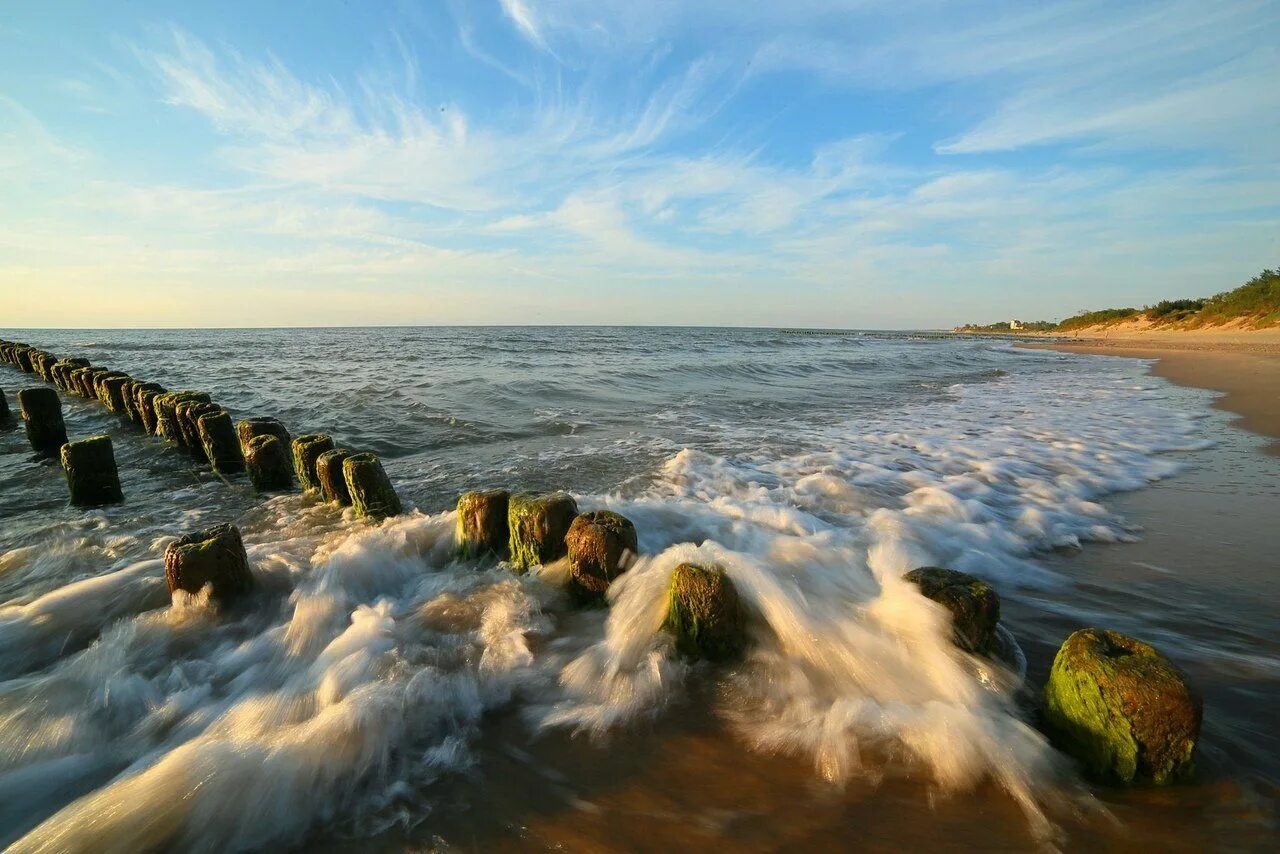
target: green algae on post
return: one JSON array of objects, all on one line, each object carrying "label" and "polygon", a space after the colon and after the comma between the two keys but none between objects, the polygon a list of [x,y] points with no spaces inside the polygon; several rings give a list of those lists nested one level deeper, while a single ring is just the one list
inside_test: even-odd
[{"label": "green algae on post", "polygon": [[277,436],[266,434],[253,437],[243,451],[246,470],[253,487],[259,492],[290,491],[293,486],[293,466],[290,454],[283,442]]},{"label": "green algae on post", "polygon": [[214,472],[222,475],[239,473],[244,470],[244,463],[238,439],[229,414],[218,407],[217,411],[205,412],[197,417],[197,429],[204,452],[209,461]]},{"label": "green algae on post", "polygon": [[57,458],[62,445],[68,441],[62,412],[61,399],[55,389],[44,387],[21,389],[18,394],[19,406],[31,447],[39,455],[46,458]]},{"label": "green algae on post", "polygon": [[1194,774],[1193,756],[1202,722],[1202,700],[1190,687],[1181,671],[1153,647],[1118,632],[1089,628],[1074,632],[1057,651],[1043,694],[1043,717],[1046,730],[1055,744],[1080,762],[1088,775],[1096,779],[1122,783],[1147,782],[1162,785],[1189,778]]},{"label": "green algae on post", "polygon": [[676,649],[682,655],[713,660],[724,660],[738,656],[746,646],[745,620],[735,587],[721,568],[684,563],[675,568],[669,585],[667,612],[662,629],[674,637]]},{"label": "green algae on post", "polygon": [[565,538],[570,565],[572,589],[580,599],[602,599],[612,581],[628,568],[639,550],[635,525],[628,519],[612,511],[601,510],[584,513],[574,519]]},{"label": "green algae on post", "polygon": [[371,453],[360,453],[347,457],[343,462],[344,476],[356,515],[364,518],[379,519],[399,515],[402,511],[401,503],[377,456]]},{"label": "green algae on post", "polygon": [[478,491],[469,491],[460,496],[456,505],[457,518],[455,532],[458,554],[464,558],[473,558],[491,554],[501,559],[506,557],[508,552],[508,517],[510,493],[503,488]]},{"label": "green algae on post", "polygon": [[320,455],[335,448],[332,438],[325,434],[305,434],[293,440],[292,449],[296,476],[300,486],[305,490],[319,490],[319,483],[316,468],[316,461]]},{"label": "green algae on post", "polygon": [[510,497],[508,507],[509,564],[517,571],[558,560],[567,554],[565,538],[578,510],[575,500],[566,493],[559,492],[547,495],[515,494]]},{"label": "green algae on post", "polygon": [[315,463],[317,479],[322,497],[327,502],[337,503],[342,506],[350,506],[352,501],[343,470],[343,462],[354,453],[346,448],[336,448],[321,453]]},{"label": "green algae on post", "polygon": [[962,572],[939,567],[921,567],[904,574],[903,579],[917,586],[921,594],[945,607],[952,615],[953,638],[957,646],[966,651],[984,655],[991,652],[996,643],[996,629],[1000,614],[1000,600],[994,589],[980,579]]},{"label": "green algae on post", "polygon": [[60,451],[61,461],[66,477],[72,506],[93,507],[124,501],[111,439],[105,435],[98,435],[87,439],[64,444]]},{"label": "green algae on post", "polygon": [[254,583],[247,556],[239,530],[231,524],[221,524],[208,529],[186,535],[169,544],[164,555],[165,576],[170,593],[181,590],[195,595],[207,584],[212,586],[212,598],[220,603],[228,603],[252,590]]},{"label": "green algae on post", "polygon": [[4,392],[0,388],[0,427],[7,427],[12,425],[12,415]]},{"label": "green algae on post", "polygon": [[280,421],[273,417],[255,417],[239,420],[236,425],[236,431],[242,450],[247,451],[248,446],[254,437],[262,435],[272,435],[278,438],[286,449],[292,448],[292,439],[288,431]]}]

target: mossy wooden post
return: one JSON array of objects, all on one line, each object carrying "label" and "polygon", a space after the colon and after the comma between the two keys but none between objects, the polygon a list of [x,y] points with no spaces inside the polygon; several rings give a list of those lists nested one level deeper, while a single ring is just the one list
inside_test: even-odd
[{"label": "mossy wooden post", "polygon": [[156,382],[139,383],[135,388],[135,410],[138,414],[140,423],[146,433],[153,435],[156,431],[156,423],[154,407],[155,398],[161,394],[165,393],[165,389]]},{"label": "mossy wooden post", "polygon": [[564,557],[567,552],[565,537],[578,511],[575,500],[565,492],[544,495],[518,494],[510,496],[508,508],[508,547],[510,564],[516,571],[523,571],[532,566],[549,563]]},{"label": "mossy wooden post", "polygon": [[128,375],[121,372],[112,371],[97,376],[95,391],[97,399],[111,412],[117,414],[123,414],[123,402],[121,389],[124,382],[129,379]]},{"label": "mossy wooden post", "polygon": [[982,580],[962,572],[938,567],[921,567],[904,574],[903,579],[917,585],[922,595],[942,605],[951,613],[953,638],[957,646],[969,652],[985,655],[992,651],[996,642],[996,630],[1000,614],[1000,600],[995,591]]},{"label": "mossy wooden post", "polygon": [[33,373],[33,368],[31,359],[33,354],[33,348],[24,345],[16,350],[16,366],[25,373]]},{"label": "mossy wooden post", "polygon": [[198,429],[198,418],[205,414],[220,412],[222,408],[208,401],[186,400],[178,403],[175,408],[175,418],[183,437],[183,441],[193,459],[200,463],[207,463],[211,462],[208,457]]},{"label": "mossy wooden post", "polygon": [[290,450],[292,446],[292,439],[288,431],[280,421],[273,417],[257,417],[240,420],[235,426],[242,450],[246,450],[252,438],[262,435],[272,435],[279,438],[286,450]]},{"label": "mossy wooden post", "polygon": [[455,536],[459,555],[465,558],[475,558],[489,553],[502,560],[508,555],[509,530],[508,523],[510,492],[504,489],[492,489],[480,491],[469,491],[460,496],[456,504],[457,516]]},{"label": "mossy wooden post", "polygon": [[58,458],[60,447],[68,441],[63,417],[60,397],[55,389],[44,387],[37,387],[20,390],[18,394],[19,406],[31,446],[39,456],[54,459]]},{"label": "mossy wooden post", "polygon": [[1089,628],[1072,633],[1057,652],[1043,694],[1043,718],[1046,730],[1055,744],[1081,762],[1087,775],[1099,780],[1124,783],[1151,782],[1160,785],[1188,778],[1194,774],[1193,755],[1202,723],[1203,703],[1177,668],[1153,647],[1118,632]]},{"label": "mossy wooden post", "polygon": [[164,560],[166,579],[171,594],[179,589],[195,595],[207,584],[212,585],[212,598],[222,604],[228,603],[254,589],[254,579],[249,567],[248,559],[239,530],[231,524],[223,524],[181,537],[166,548]]},{"label": "mossy wooden post", "polygon": [[124,413],[133,424],[137,425],[141,423],[140,417],[136,407],[136,400],[135,393],[136,387],[140,384],[137,380],[130,378],[122,385],[121,390],[123,403]]},{"label": "mossy wooden post", "polygon": [[565,538],[570,565],[571,588],[577,598],[587,600],[603,598],[611,582],[629,567],[638,551],[637,535],[633,522],[614,512],[602,510],[583,513],[574,519]]},{"label": "mossy wooden post", "polygon": [[293,440],[292,449],[296,476],[300,486],[305,490],[318,490],[319,486],[316,468],[316,461],[320,455],[335,448],[332,438],[324,434],[305,434]]},{"label": "mossy wooden post", "polygon": [[230,415],[222,409],[215,412],[206,412],[197,418],[197,427],[202,446],[214,472],[224,475],[235,474],[244,471],[244,463],[239,443]]},{"label": "mossy wooden post", "polygon": [[62,466],[66,476],[72,505],[80,507],[94,507],[124,501],[110,436],[101,435],[63,444],[60,452]]},{"label": "mossy wooden post", "polygon": [[746,646],[745,619],[736,589],[722,569],[714,566],[707,567],[684,563],[674,570],[668,590],[668,607],[663,629],[674,636],[677,651],[682,655],[713,660],[722,660],[738,656]]},{"label": "mossy wooden post", "polygon": [[290,491],[293,486],[293,466],[290,453],[284,444],[276,435],[262,434],[251,438],[247,446],[243,448],[245,467],[252,485],[259,492]]},{"label": "mossy wooden post", "polygon": [[11,412],[4,392],[0,388],[0,428],[6,428],[12,425],[13,421]]},{"label": "mossy wooden post", "polygon": [[192,391],[167,392],[156,398],[155,404],[158,435],[176,444],[186,445],[186,438],[177,417],[176,410],[179,403],[188,402],[196,402],[209,403],[210,399],[208,393]]},{"label": "mossy wooden post", "polygon": [[402,511],[401,503],[377,456],[371,453],[359,453],[347,457],[343,462],[343,472],[356,515],[364,518],[379,519],[399,515]]},{"label": "mossy wooden post", "polygon": [[337,448],[321,453],[316,460],[316,472],[321,494],[325,502],[333,502],[343,506],[350,506],[352,501],[343,470],[343,462],[353,454],[350,450],[343,448]]}]

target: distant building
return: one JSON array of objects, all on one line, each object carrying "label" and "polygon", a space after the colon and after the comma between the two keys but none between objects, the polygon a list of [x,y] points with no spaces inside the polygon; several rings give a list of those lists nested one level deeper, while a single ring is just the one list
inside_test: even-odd
[{"label": "distant building", "polygon": [[1022,323],[1017,320],[1010,320],[1009,323],[1009,330],[1014,331],[1022,330],[1024,327]]}]

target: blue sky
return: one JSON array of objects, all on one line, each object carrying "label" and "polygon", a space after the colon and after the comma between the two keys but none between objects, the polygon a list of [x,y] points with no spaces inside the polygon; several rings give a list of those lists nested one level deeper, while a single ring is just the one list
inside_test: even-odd
[{"label": "blue sky", "polygon": [[1080,309],[1224,291],[1280,258],[1280,2],[966,2],[847,0],[784,3],[559,1],[142,3],[5,4],[0,27],[0,326],[207,326],[480,323],[574,323],[945,327],[969,320],[1064,317]]}]

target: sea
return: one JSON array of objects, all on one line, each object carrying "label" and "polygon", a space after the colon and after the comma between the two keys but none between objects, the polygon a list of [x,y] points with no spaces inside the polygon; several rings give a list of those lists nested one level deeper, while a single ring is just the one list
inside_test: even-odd
[{"label": "sea", "polygon": [[[111,435],[126,501],[100,510],[70,508],[60,467],[34,460],[20,425],[0,433],[0,838],[12,851],[489,850],[901,850],[903,846],[1040,850],[1266,846],[1276,839],[1277,718],[1257,715],[1280,695],[1280,634],[1269,590],[1208,624],[1166,619],[1191,597],[1210,602],[1222,583],[1170,573],[1099,578],[1094,566],[1146,536],[1123,498],[1206,471],[1231,429],[1208,394],[1147,375],[1144,361],[1021,349],[1004,340],[927,333],[716,328],[415,328],[0,331],[0,335],[178,389],[205,390],[235,417],[276,416],[295,434],[328,433],[342,447],[379,454],[406,511],[376,524],[305,493],[259,497],[243,476],[223,478],[92,401],[63,397],[69,436]],[[1037,730],[1038,692],[1058,642],[1082,625],[1116,626],[1156,645],[1192,674],[1232,673],[1231,685],[1208,697],[1198,783],[1140,794],[1094,786]],[[610,508],[636,523],[641,559],[611,586],[605,607],[581,608],[567,595],[562,564],[519,575],[497,561],[456,558],[453,505],[464,490],[569,491],[583,510]],[[723,567],[748,610],[749,653],[729,665],[682,660],[660,629],[671,570],[685,560]],[[258,585],[249,600],[228,608],[166,588],[162,553],[175,537],[225,521],[241,528]],[[965,655],[951,643],[946,614],[900,578],[918,566],[945,566],[984,578],[1002,596],[1004,653],[997,661]],[[4,364],[0,384],[16,411],[16,391],[40,381]],[[1255,470],[1271,478],[1276,466],[1258,453]],[[1272,480],[1260,499],[1279,509]]]}]

